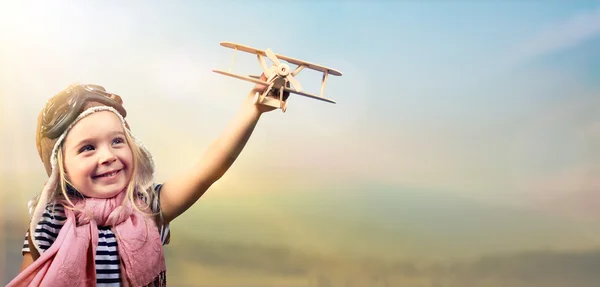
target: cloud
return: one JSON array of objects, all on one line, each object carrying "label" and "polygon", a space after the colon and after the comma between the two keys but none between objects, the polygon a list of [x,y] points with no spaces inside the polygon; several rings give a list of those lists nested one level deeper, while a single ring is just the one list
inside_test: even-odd
[{"label": "cloud", "polygon": [[597,209],[596,203],[600,197],[597,192],[600,188],[600,180],[597,176],[599,170],[597,165],[580,164],[552,174],[548,174],[541,178],[534,180],[530,184],[528,191],[533,193],[534,203],[539,207],[548,208],[575,216],[580,216],[584,215],[598,218],[600,214]]},{"label": "cloud", "polygon": [[543,56],[561,51],[584,43],[596,37],[600,36],[600,7],[593,10],[578,13],[562,21],[550,25],[517,47],[517,56],[518,60],[525,60]]},{"label": "cloud", "polygon": [[[598,107],[597,100],[583,101],[571,107],[564,105],[561,112],[559,107],[555,107],[554,111],[548,110],[547,115],[540,118],[528,128],[521,131],[533,134],[527,144],[538,147],[536,159],[538,163],[545,163],[544,168],[527,173],[527,178],[520,182],[519,188],[523,195],[531,199],[530,203],[538,208],[547,209],[563,214],[575,217],[600,220],[600,214],[594,204],[599,199],[597,191],[600,187],[600,180],[597,175],[600,171],[600,121],[590,119],[593,109]],[[554,146],[550,147],[539,146],[539,143],[554,141]],[[521,146],[527,145],[522,141]],[[537,129],[538,135],[534,134]]]}]

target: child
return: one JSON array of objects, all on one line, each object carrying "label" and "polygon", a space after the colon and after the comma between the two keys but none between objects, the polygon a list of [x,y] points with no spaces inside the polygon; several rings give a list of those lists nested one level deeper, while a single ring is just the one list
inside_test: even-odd
[{"label": "child", "polygon": [[151,154],[137,138],[133,136],[125,119],[127,113],[119,96],[108,93],[101,86],[76,84],[71,86],[50,99],[38,117],[36,142],[38,151],[49,177],[40,194],[30,204],[31,221],[25,240],[21,272],[7,286],[166,286],[166,266],[162,246],[169,241],[169,223],[195,203],[204,192],[228,170],[244,147],[262,113],[274,110],[270,107],[253,104],[253,94],[264,92],[265,86],[256,85],[251,91],[234,121],[192,169],[159,185],[153,182],[154,165]]}]

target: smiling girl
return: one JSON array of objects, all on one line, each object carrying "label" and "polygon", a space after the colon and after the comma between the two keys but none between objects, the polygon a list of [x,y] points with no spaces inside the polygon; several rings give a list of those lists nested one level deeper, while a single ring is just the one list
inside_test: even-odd
[{"label": "smiling girl", "polygon": [[127,113],[119,96],[109,93],[101,86],[75,84],[50,99],[39,115],[36,140],[38,152],[49,177],[40,194],[30,202],[31,222],[25,238],[21,271],[7,286],[166,286],[166,268],[163,246],[169,242],[169,223],[193,205],[215,181],[221,178],[236,159],[248,140],[261,114],[274,108],[253,104],[252,95],[265,89],[261,84],[254,87],[231,124],[192,169],[161,184],[154,183],[154,164],[151,154],[132,133],[125,119]]}]

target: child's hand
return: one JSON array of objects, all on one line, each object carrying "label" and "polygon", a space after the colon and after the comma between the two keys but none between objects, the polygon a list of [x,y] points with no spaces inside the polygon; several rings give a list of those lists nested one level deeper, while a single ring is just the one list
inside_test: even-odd
[{"label": "child's hand", "polygon": [[[258,92],[260,96],[268,87],[261,84],[256,84],[251,91],[249,96],[251,100],[252,99],[254,98],[256,92]],[[276,109],[276,108],[269,106],[258,104],[254,105],[260,113],[268,112]],[[275,94],[271,93],[267,96],[272,97],[279,99],[279,91],[275,91]],[[287,100],[289,96],[289,92],[285,91],[284,90],[283,97],[283,101]],[[267,80],[266,76],[262,72],[259,79],[266,82]],[[290,83],[289,82],[285,85],[290,88]]]}]

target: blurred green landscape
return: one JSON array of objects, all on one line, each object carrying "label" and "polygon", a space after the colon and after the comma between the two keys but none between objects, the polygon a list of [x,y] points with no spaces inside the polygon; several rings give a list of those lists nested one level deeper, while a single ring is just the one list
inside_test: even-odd
[{"label": "blurred green landscape", "polygon": [[[501,213],[466,200],[425,191],[402,191],[379,186],[357,186],[343,191],[249,194],[229,197],[205,195],[191,210],[172,223],[171,243],[166,246],[169,286],[430,286],[530,286],[535,287],[572,286],[596,286],[600,276],[596,271],[600,261],[600,249],[569,250],[564,248],[543,248],[544,232],[556,232],[560,227],[575,241],[577,227],[558,221],[549,226],[547,216],[530,214],[518,210]],[[4,192],[2,200],[3,229],[2,244],[4,252],[2,283],[7,283],[17,272],[21,259],[20,250],[27,221],[24,194]],[[25,181],[3,178],[3,185],[10,190],[33,190],[36,180]]]}]

